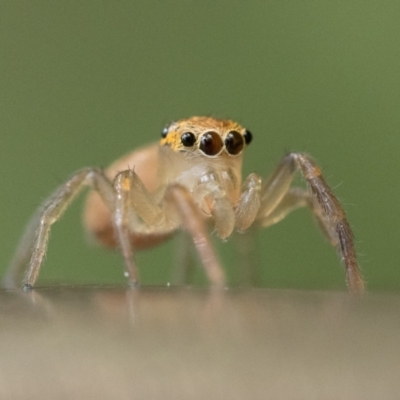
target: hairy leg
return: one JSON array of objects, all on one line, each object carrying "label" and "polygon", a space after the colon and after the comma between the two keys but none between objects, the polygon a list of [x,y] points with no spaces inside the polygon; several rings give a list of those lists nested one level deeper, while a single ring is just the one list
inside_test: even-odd
[{"label": "hairy leg", "polygon": [[[364,293],[364,282],[357,262],[353,236],[352,232],[344,211],[335,195],[325,181],[319,168],[308,155],[300,153],[291,153],[284,157],[276,169],[262,186],[261,195],[261,205],[257,219],[264,227],[277,222],[286,216],[291,210],[304,205],[308,202],[322,229],[336,247],[345,266],[347,284],[350,292],[357,294]],[[307,182],[308,192],[308,199],[303,193],[294,191],[289,189],[294,176],[298,170]]]}]

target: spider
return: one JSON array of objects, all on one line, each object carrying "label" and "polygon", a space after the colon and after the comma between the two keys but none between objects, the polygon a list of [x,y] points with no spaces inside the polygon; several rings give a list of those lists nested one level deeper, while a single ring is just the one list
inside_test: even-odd
[{"label": "spider", "polygon": [[[129,282],[135,286],[139,281],[138,270],[133,257],[134,251],[152,247],[168,239],[179,229],[184,228],[191,237],[207,276],[212,285],[223,287],[225,283],[224,272],[216,256],[207,232],[207,223],[211,223],[220,239],[227,239],[234,230],[244,232],[253,226],[267,227],[280,221],[295,209],[306,206],[310,208],[323,232],[337,249],[345,267],[347,285],[350,293],[361,294],[364,290],[364,284],[356,258],[352,232],[341,205],[323,178],[320,169],[307,154],[292,152],[284,156],[270,176],[263,181],[257,173],[252,173],[242,182],[241,172],[243,152],[252,141],[252,134],[236,122],[208,117],[192,117],[171,123],[163,129],[161,142],[139,149],[121,158],[104,171],[96,168],[87,168],[77,171],[48,198],[32,218],[20,242],[5,279],[6,285],[14,284],[19,273],[30,259],[22,284],[23,289],[30,290],[36,282],[46,251],[51,225],[58,220],[74,197],[86,186],[92,188],[87,199],[84,215],[84,226],[99,242],[108,247],[118,247],[122,254]],[[291,186],[296,171],[306,180],[307,189]]]}]

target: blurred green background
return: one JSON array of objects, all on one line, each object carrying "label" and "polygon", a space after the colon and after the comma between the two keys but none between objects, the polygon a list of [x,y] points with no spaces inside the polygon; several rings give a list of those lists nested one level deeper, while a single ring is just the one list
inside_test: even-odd
[{"label": "blurred green background", "polygon": [[[24,1],[0,1],[0,168],[2,172],[0,196],[1,233],[0,272],[4,271],[29,217],[44,198],[75,170],[85,166],[105,166],[134,147],[159,139],[163,125],[174,119],[204,114],[236,119],[254,133],[254,144],[247,150],[244,171],[267,175],[287,149],[307,151],[318,161],[345,207],[356,236],[360,262],[370,290],[400,290],[398,229],[400,225],[399,216],[398,156],[400,145],[400,2],[260,1],[251,2],[139,1]],[[281,223],[258,234],[260,278],[259,285],[283,288],[344,289],[344,275],[335,252],[320,234],[307,210],[299,210]],[[83,199],[82,195],[52,231],[48,255],[38,282],[123,283],[122,262],[118,254],[87,245],[80,220]],[[170,279],[173,262],[174,242],[138,255],[143,283],[164,284]],[[234,277],[234,246],[230,242],[217,246],[225,267]]]}]

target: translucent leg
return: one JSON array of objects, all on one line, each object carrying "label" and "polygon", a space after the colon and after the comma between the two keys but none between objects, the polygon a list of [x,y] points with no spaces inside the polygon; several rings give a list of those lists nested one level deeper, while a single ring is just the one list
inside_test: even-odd
[{"label": "translucent leg", "polygon": [[225,283],[225,274],[218,260],[207,233],[207,230],[203,219],[197,206],[194,202],[191,195],[188,190],[183,187],[178,185],[174,185],[168,189],[165,198],[165,202],[171,206],[177,214],[183,226],[188,232],[192,238],[197,251],[204,267],[209,280],[214,286],[220,287],[224,287]]},{"label": "translucent leg", "polygon": [[26,261],[30,258],[29,265],[23,281],[23,287],[27,289],[31,288],[34,284],[36,280],[47,249],[47,244],[51,225],[59,219],[69,204],[85,185],[93,186],[100,194],[104,202],[111,207],[113,200],[113,191],[110,183],[101,170],[87,168],[77,172],[66,182],[57,189],[43,204],[34,215],[28,225],[11,262],[7,273],[4,279],[4,285],[7,287],[15,287],[19,275],[25,266]]},{"label": "translucent leg", "polygon": [[[260,210],[257,218],[264,227],[277,222],[283,218],[292,210],[308,202],[322,229],[330,239],[332,244],[336,246],[345,266],[347,284],[350,292],[357,294],[364,293],[364,282],[356,258],[353,235],[344,211],[335,195],[325,181],[319,168],[308,155],[300,153],[291,153],[284,157],[274,172],[262,185]],[[294,175],[296,171],[300,172],[307,182],[308,192],[308,200],[302,193],[289,190]]]}]

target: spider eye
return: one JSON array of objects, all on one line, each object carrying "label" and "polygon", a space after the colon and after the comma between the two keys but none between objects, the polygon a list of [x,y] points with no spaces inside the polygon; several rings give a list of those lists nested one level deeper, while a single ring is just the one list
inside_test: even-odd
[{"label": "spider eye", "polygon": [[164,138],[167,136],[169,128],[167,127],[166,127],[162,130],[161,135],[161,137]]},{"label": "spider eye", "polygon": [[253,138],[252,133],[248,130],[247,129],[244,133],[244,138],[247,145],[250,144]]},{"label": "spider eye", "polygon": [[186,132],[182,134],[181,138],[181,142],[185,147],[189,147],[193,146],[196,141],[196,138],[194,134],[190,132]]},{"label": "spider eye", "polygon": [[230,131],[227,135],[225,139],[225,146],[228,153],[232,155],[236,155],[239,154],[242,150],[244,145],[244,141],[242,136],[239,132],[235,131]]},{"label": "spider eye", "polygon": [[201,137],[200,141],[200,145],[199,147],[202,152],[207,155],[212,156],[216,155],[220,152],[223,147],[222,139],[218,133],[212,131],[204,133]]}]

